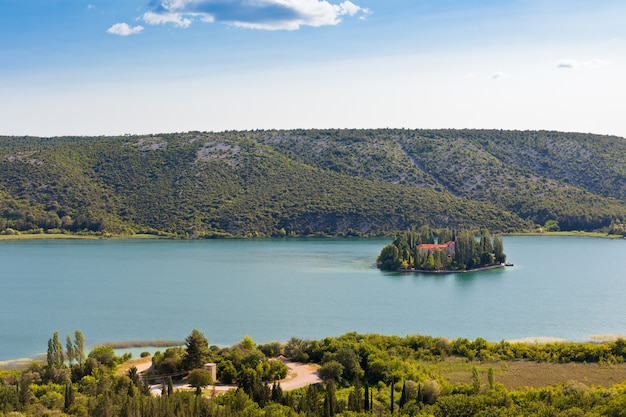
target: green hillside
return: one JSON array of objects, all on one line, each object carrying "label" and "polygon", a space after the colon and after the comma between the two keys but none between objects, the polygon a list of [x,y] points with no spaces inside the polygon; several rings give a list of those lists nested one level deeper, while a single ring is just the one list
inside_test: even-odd
[{"label": "green hillside", "polygon": [[435,227],[472,228],[485,227],[497,231],[529,230],[555,219],[563,230],[591,230],[605,228],[626,218],[626,141],[622,138],[548,132],[458,131],[386,130],[316,130],[204,133],[196,132],[139,136],[35,138],[0,137],[0,231],[57,230],[120,233],[165,233],[180,236],[381,235],[422,223]]}]

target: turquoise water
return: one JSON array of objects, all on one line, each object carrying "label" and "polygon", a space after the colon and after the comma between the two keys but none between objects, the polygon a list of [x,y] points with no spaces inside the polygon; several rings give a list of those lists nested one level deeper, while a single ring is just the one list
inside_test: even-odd
[{"label": "turquoise water", "polygon": [[293,336],[316,339],[352,331],[403,335],[415,333],[449,337],[485,338],[494,341],[516,338],[548,336],[582,341],[595,334],[626,334],[626,241],[570,237],[505,237],[505,251],[515,266],[502,270],[463,274],[435,275],[383,273],[373,268],[375,258],[387,240],[219,240],[203,241],[119,240],[85,241],[0,241],[0,360],[32,356],[46,350],[48,340],[56,330],[62,337],[80,328],[89,345],[110,341],[153,340],[157,339],[182,340],[195,328],[203,331],[211,344],[232,345],[248,334],[257,342],[285,341]]}]

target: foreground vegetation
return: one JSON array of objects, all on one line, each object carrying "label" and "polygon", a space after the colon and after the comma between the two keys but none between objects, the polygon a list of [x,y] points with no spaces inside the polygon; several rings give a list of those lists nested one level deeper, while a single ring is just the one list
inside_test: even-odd
[{"label": "foreground vegetation", "polygon": [[433,228],[472,229],[487,228],[495,232],[549,230],[599,230],[625,236],[626,204],[626,141],[622,138],[567,133],[463,130],[303,130],[206,133],[198,132],[138,136],[37,138],[31,137],[0,137],[0,234],[43,233],[49,236],[76,234],[101,236],[143,234],[181,238],[267,236],[385,236],[414,224],[427,224]]},{"label": "foreground vegetation", "polygon": [[[339,337],[312,341],[293,338],[287,342],[258,345],[248,336],[231,348],[212,347],[201,332],[194,330],[185,341],[185,347],[169,349],[153,356],[153,370],[144,378],[132,366],[125,375],[115,375],[115,369],[125,358],[117,358],[110,347],[96,347],[85,357],[82,334],[76,332],[74,340],[68,336],[65,349],[56,334],[49,340],[46,364],[34,363],[26,370],[0,371],[0,416],[34,415],[111,416],[323,416],[343,415],[475,416],[623,416],[626,409],[626,342],[529,344],[460,339],[451,340],[415,335],[405,337],[350,333]],[[285,376],[282,363],[271,358],[281,354],[293,360],[320,364],[319,373],[325,383],[287,392],[282,390],[277,380]],[[207,361],[217,362],[218,380],[235,382],[240,388],[219,396],[213,396],[210,386],[213,382],[200,366]],[[174,390],[177,378],[182,378],[197,389],[190,391]],[[151,395],[148,383],[151,379],[158,382],[161,397]]]}]

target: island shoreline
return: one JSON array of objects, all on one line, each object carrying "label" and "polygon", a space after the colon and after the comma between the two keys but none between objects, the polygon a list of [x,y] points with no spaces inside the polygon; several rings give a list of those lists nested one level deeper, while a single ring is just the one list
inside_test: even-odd
[{"label": "island shoreline", "polygon": [[443,274],[468,273],[485,271],[490,270],[494,270],[507,267],[508,266],[513,266],[513,264],[504,264],[492,265],[466,270],[424,270],[411,268],[409,269],[400,269],[392,272],[409,273],[413,273],[434,274],[438,275]]}]

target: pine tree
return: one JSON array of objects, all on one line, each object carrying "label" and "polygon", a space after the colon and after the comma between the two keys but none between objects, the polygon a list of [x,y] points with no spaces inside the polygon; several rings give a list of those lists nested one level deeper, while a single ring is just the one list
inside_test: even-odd
[{"label": "pine tree", "polygon": [[194,329],[190,335],[185,339],[186,345],[185,370],[186,369],[190,370],[200,368],[206,363],[210,355],[210,353],[207,340],[203,333],[195,329]]}]

